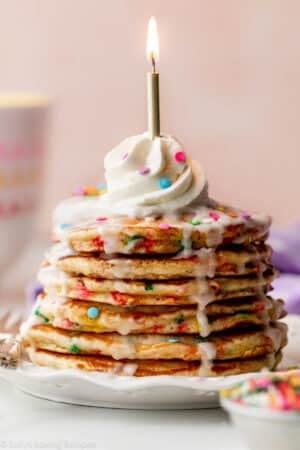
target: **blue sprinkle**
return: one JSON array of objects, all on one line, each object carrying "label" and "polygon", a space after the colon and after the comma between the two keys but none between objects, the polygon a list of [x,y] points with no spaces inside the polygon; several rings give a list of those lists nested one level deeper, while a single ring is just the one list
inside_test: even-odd
[{"label": "blue sprinkle", "polygon": [[96,319],[99,315],[99,311],[97,307],[90,307],[88,310],[87,314],[90,319]]},{"label": "blue sprinkle", "polygon": [[171,337],[167,339],[169,341],[167,342],[174,343],[180,343],[180,339],[175,337]]},{"label": "blue sprinkle", "polygon": [[100,183],[97,187],[99,191],[106,190],[107,188],[106,184]]},{"label": "blue sprinkle", "polygon": [[159,181],[159,185],[161,189],[166,189],[170,187],[172,183],[171,183],[170,179],[166,177],[161,177]]},{"label": "blue sprinkle", "polygon": [[63,229],[65,229],[71,226],[70,224],[66,223],[62,223],[61,225],[60,223],[60,228]]}]

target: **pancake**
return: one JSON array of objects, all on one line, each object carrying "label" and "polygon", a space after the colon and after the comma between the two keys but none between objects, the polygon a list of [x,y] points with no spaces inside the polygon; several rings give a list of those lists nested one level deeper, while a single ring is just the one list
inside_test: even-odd
[{"label": "pancake", "polygon": [[[188,361],[206,359],[201,344],[208,340],[197,336],[189,336],[183,335],[179,336],[145,335],[124,336],[114,333],[98,334],[67,331],[55,328],[50,325],[37,325],[29,328],[24,338],[26,343],[40,349],[63,353],[69,353],[110,356],[116,360],[125,359],[180,359]],[[250,358],[260,356],[279,351],[287,343],[287,328],[285,324],[279,323],[275,326],[262,330],[250,331],[242,333],[228,333],[208,337],[210,342],[215,346],[215,359],[222,360],[241,358]]]},{"label": "pancake", "polygon": [[[238,312],[233,314],[218,316],[213,316],[199,312],[196,306],[192,305],[172,306],[140,306],[127,308],[92,302],[66,299],[44,295],[39,297],[34,314],[38,317],[58,328],[102,333],[109,332],[117,332],[123,335],[144,333],[163,334],[181,333],[208,335],[213,332],[217,332],[241,327],[262,326],[275,321],[284,315],[283,304],[282,300],[269,300],[269,306],[262,311]],[[97,311],[97,317],[89,318],[90,307]],[[213,306],[208,304],[208,308]]]},{"label": "pancake", "polygon": [[115,305],[131,306],[138,305],[167,305],[194,304],[203,297],[216,301],[254,296],[271,290],[271,283],[277,275],[276,271],[270,268],[262,274],[242,277],[217,277],[213,279],[201,280],[177,280],[160,282],[154,281],[150,283],[141,281],[129,280],[101,280],[87,277],[67,275],[50,265],[46,265],[39,271],[38,279],[44,287],[45,292],[52,295],[92,301]]},{"label": "pancake", "polygon": [[28,347],[28,354],[31,361],[36,365],[49,367],[57,369],[76,369],[95,372],[104,372],[117,375],[138,376],[136,377],[163,375],[178,376],[199,376],[205,373],[205,376],[227,376],[259,371],[263,369],[273,370],[280,363],[282,356],[281,352],[273,353],[260,357],[245,359],[235,359],[223,361],[216,361],[208,368],[202,370],[200,362],[196,361],[168,360],[127,360],[117,361],[109,357],[65,354]]},{"label": "pancake", "polygon": [[146,220],[121,217],[115,218],[105,218],[101,221],[72,227],[62,230],[58,227],[54,235],[54,240],[67,240],[70,246],[77,252],[96,252],[130,254],[174,254],[182,250],[183,246],[198,250],[202,248],[212,248],[223,244],[245,244],[266,239],[270,223],[270,218],[266,216],[261,217],[255,216],[247,217],[242,212],[234,211],[230,208],[220,206],[219,208],[210,210],[211,217],[206,209],[200,210],[196,213],[182,215],[175,218],[151,218]]},{"label": "pancake", "polygon": [[56,267],[63,272],[97,278],[114,279],[140,279],[155,280],[189,278],[193,277],[242,275],[260,273],[264,271],[270,264],[271,248],[263,244],[258,246],[254,245],[243,248],[235,249],[218,249],[215,253],[208,250],[204,250],[197,256],[186,258],[171,258],[167,259],[161,258],[120,258],[107,259],[102,256],[95,256],[73,255],[62,257],[56,261]]}]

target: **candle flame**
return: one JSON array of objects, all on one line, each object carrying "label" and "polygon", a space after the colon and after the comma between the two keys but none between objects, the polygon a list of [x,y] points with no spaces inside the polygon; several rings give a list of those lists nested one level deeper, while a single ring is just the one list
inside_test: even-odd
[{"label": "candle flame", "polygon": [[152,16],[149,21],[148,25],[147,46],[146,52],[147,54],[148,60],[151,62],[153,71],[155,72],[155,65],[159,58],[159,41],[158,36],[157,23],[154,17]]}]

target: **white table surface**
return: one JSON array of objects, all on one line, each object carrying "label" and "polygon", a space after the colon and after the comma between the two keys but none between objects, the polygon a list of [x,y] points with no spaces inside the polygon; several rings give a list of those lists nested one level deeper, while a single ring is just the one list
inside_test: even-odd
[{"label": "white table surface", "polygon": [[0,403],[1,419],[0,448],[30,449],[85,449],[118,450],[122,449],[139,450],[178,450],[186,450],[191,447],[208,450],[246,450],[237,432],[229,422],[227,415],[220,409],[185,411],[142,411],[107,409],[68,405],[35,398],[16,390],[10,384],[0,380]]}]

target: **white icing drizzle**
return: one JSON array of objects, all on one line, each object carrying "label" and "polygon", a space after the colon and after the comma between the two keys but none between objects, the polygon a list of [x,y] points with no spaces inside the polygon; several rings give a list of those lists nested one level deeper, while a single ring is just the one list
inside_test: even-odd
[{"label": "white icing drizzle", "polygon": [[209,324],[207,315],[206,315],[204,310],[201,310],[198,306],[197,315],[197,320],[199,325],[200,333],[199,333],[201,337],[206,337],[210,334],[211,330],[211,328]]},{"label": "white icing drizzle", "polygon": [[181,257],[186,258],[190,257],[193,253],[192,244],[191,238],[193,230],[193,226],[187,223],[182,226],[181,225],[182,233],[182,243],[183,249],[180,253]]},{"label": "white icing drizzle", "polygon": [[265,334],[271,339],[273,343],[274,351],[276,352],[280,349],[282,338],[282,334],[280,329],[275,327],[270,327],[270,326],[265,328]]},{"label": "white icing drizzle", "polygon": [[45,287],[49,286],[54,286],[58,283],[61,290],[61,295],[65,297],[66,295],[67,297],[67,291],[66,280],[71,277],[63,271],[61,271],[51,264],[50,265],[42,267],[39,272],[37,277],[39,282]]},{"label": "white icing drizzle", "polygon": [[115,364],[113,368],[113,373],[117,375],[130,376],[134,376],[137,370],[138,366],[137,364],[131,363],[125,363],[119,362]]},{"label": "white icing drizzle", "polygon": [[62,241],[52,246],[50,250],[45,255],[47,260],[50,264],[55,265],[59,259],[69,256],[77,255],[77,254],[69,245],[67,241]]},{"label": "white icing drizzle", "polygon": [[120,249],[120,243],[118,235],[119,231],[119,230],[118,226],[115,230],[115,222],[110,221],[110,223],[101,224],[97,225],[97,231],[101,237],[103,241],[104,252],[107,254],[112,254],[117,253]]},{"label": "white icing drizzle", "polygon": [[211,375],[211,371],[213,364],[213,360],[215,359],[216,355],[216,348],[214,344],[210,342],[206,342],[202,343],[199,343],[198,346],[199,351],[201,355],[201,364],[199,370],[199,376],[205,376],[203,377],[209,376]]}]

